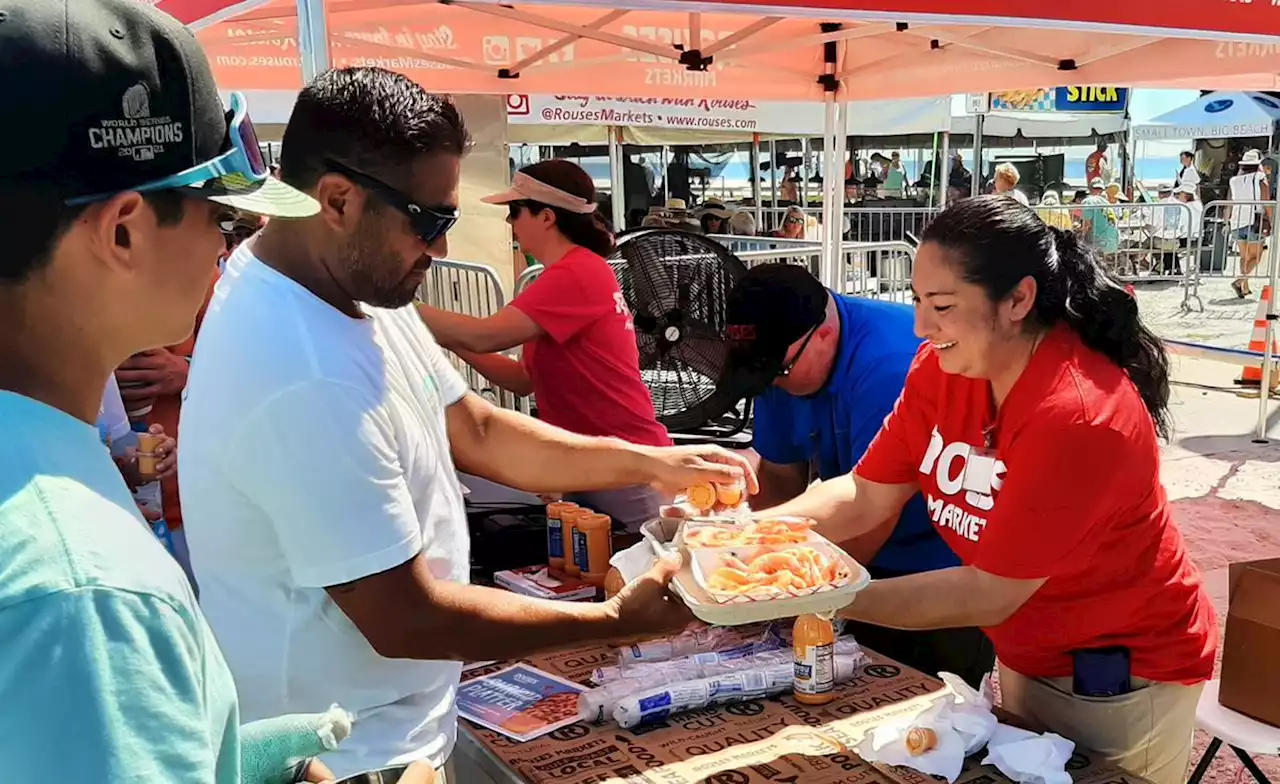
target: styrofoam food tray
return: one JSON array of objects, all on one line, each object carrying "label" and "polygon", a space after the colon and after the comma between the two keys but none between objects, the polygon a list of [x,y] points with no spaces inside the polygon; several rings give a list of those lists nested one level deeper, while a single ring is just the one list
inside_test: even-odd
[{"label": "styrofoam food tray", "polygon": [[[695,519],[687,521],[679,529],[677,541],[680,549],[686,551],[701,549],[705,549],[707,545],[691,546],[687,538],[692,531],[702,528],[730,528],[742,526],[742,521],[729,522],[720,520]],[[795,544],[820,543],[827,543],[829,542],[810,528],[805,533],[804,539]],[[802,518],[762,518],[760,519],[798,520]],[[752,545],[734,545],[730,547],[745,546],[749,547]],[[751,520],[748,522],[757,522],[757,520]]]},{"label": "styrofoam food tray", "polygon": [[[842,586],[805,595],[737,603],[720,603],[700,585],[694,574],[693,559],[686,555],[683,567],[671,581],[672,591],[682,599],[698,619],[713,625],[732,626],[793,617],[804,614],[828,614],[836,612],[852,602],[856,594],[870,583],[870,575],[862,565],[838,547],[830,545],[849,571],[849,581]],[[658,558],[679,548],[675,544],[682,521],[667,519],[656,519],[642,526],[642,536],[649,542]]]},{"label": "styrofoam food tray", "polygon": [[[742,603],[764,601],[773,601],[835,590],[846,585],[853,577],[853,572],[840,556],[841,550],[815,534],[816,539],[803,543],[791,544],[754,545],[717,548],[698,548],[691,550],[689,555],[695,580],[714,600],[722,603]],[[709,585],[709,576],[722,565],[722,557],[730,555],[748,563],[755,557],[769,553],[782,552],[798,546],[809,547],[819,551],[828,558],[836,562],[838,573],[836,579],[829,584],[785,591],[778,588],[764,587],[745,593],[720,592]]]}]

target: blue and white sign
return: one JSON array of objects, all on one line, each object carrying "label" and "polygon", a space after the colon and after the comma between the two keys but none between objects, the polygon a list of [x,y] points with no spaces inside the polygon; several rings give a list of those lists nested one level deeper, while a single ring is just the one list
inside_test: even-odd
[{"label": "blue and white sign", "polygon": [[1191,103],[1165,113],[1144,124],[1133,128],[1134,139],[1163,140],[1269,137],[1275,132],[1280,116],[1280,101],[1261,93],[1241,91],[1219,91],[1202,96]]}]

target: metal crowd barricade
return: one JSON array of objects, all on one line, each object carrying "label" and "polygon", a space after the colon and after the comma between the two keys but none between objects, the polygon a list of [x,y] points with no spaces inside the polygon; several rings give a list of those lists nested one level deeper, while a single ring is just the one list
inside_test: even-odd
[{"label": "metal crowd barricade", "polygon": [[1057,228],[1075,232],[1082,242],[1092,247],[1099,260],[1109,272],[1125,282],[1174,282],[1183,288],[1183,310],[1190,310],[1192,301],[1199,302],[1195,292],[1195,282],[1199,267],[1200,231],[1199,205],[1177,202],[1135,203],[1120,202],[1112,204],[1076,204],[1033,207],[1044,222]]},{"label": "metal crowd barricade", "polygon": [[[495,315],[506,303],[501,280],[493,268],[483,264],[443,259],[433,261],[419,289],[419,300],[426,304],[445,310],[481,318]],[[499,388],[472,368],[451,352],[445,352],[471,388],[494,403],[505,408],[529,411],[529,401]]]},{"label": "metal crowd barricade", "polygon": [[[1210,202],[1204,206],[1202,229],[1202,253],[1197,271],[1200,285],[1211,279],[1268,278],[1270,273],[1270,255],[1265,246],[1271,244],[1274,206],[1274,201],[1234,201],[1220,200]],[[1247,276],[1243,274],[1246,252],[1257,253],[1257,263]]]},{"label": "metal crowd barricade", "polygon": [[941,210],[935,207],[864,207],[845,208],[843,215],[844,222],[843,234],[845,241],[861,243],[903,242],[913,236],[919,238],[925,228]]},{"label": "metal crowd barricade", "polygon": [[[794,242],[770,249],[760,249],[736,251],[730,249],[748,268],[767,263],[776,263],[780,262],[805,265],[816,275],[821,253],[821,247],[811,242],[802,243]],[[544,268],[540,265],[527,268],[517,279],[515,285],[515,293],[518,297],[542,272]],[[625,265],[625,261],[617,260],[609,262],[615,270]],[[710,238],[718,241],[729,239],[740,239],[735,237],[717,235]],[[753,238],[740,238],[749,240]]]},{"label": "metal crowd barricade", "polygon": [[852,295],[907,303],[911,302],[911,277],[916,249],[912,243],[902,240],[879,242],[843,242],[841,248],[841,256],[845,285],[843,293]]}]

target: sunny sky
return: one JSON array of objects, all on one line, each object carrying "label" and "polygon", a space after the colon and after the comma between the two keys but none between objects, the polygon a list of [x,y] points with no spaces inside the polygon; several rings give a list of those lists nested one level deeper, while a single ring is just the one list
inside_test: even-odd
[{"label": "sunny sky", "polygon": [[1139,124],[1144,123],[1168,111],[1191,102],[1199,97],[1199,90],[1170,90],[1136,89],[1132,91],[1130,102],[1130,114],[1133,124]]}]

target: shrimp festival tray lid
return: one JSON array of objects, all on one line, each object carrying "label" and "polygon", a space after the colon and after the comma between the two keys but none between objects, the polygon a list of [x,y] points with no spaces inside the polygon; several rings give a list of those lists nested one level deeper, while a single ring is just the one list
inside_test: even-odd
[{"label": "shrimp festival tray lid", "polygon": [[[642,526],[642,533],[658,557],[676,550],[684,551],[684,565],[671,582],[673,592],[682,599],[698,619],[713,625],[738,625],[792,617],[803,614],[833,614],[852,602],[856,594],[870,583],[870,575],[864,567],[845,552],[816,533],[809,532],[802,544],[775,544],[686,548],[683,527],[702,525],[702,520],[680,521],[672,519],[656,519]],[[741,561],[787,550],[798,546],[811,548],[827,558],[835,572],[834,578],[819,585],[794,586],[787,589],[765,586],[740,592],[717,590],[708,586],[724,587],[723,583],[710,580],[711,574],[723,564],[724,555],[729,555]],[[790,561],[770,557],[767,561]]]}]

